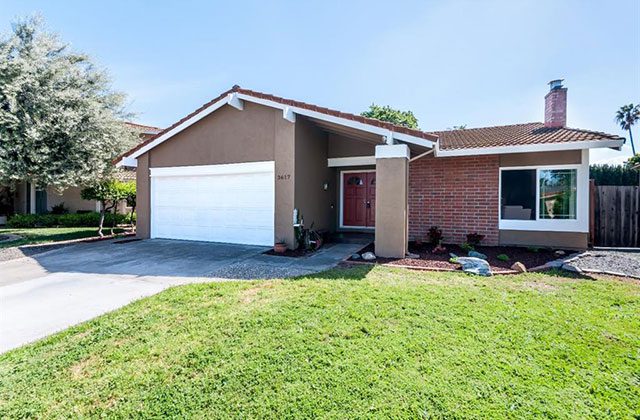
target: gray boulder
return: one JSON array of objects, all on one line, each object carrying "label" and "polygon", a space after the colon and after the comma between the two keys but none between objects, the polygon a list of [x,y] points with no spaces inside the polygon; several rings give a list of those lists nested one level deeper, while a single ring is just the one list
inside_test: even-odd
[{"label": "gray boulder", "polygon": [[476,251],[474,250],[472,250],[468,252],[468,256],[470,257],[484,259],[482,260],[487,260],[488,256],[484,254]]},{"label": "gray boulder", "polygon": [[353,260],[357,260],[361,259],[361,256],[359,254],[355,253],[351,255],[351,259]]},{"label": "gray boulder", "polygon": [[490,267],[487,261],[480,258],[472,257],[458,257],[456,262],[461,265],[462,270],[467,273],[484,276],[492,276],[492,272]]},{"label": "gray boulder", "polygon": [[376,257],[374,253],[370,252],[366,252],[362,254],[362,259],[366,261],[371,261],[376,259]]}]

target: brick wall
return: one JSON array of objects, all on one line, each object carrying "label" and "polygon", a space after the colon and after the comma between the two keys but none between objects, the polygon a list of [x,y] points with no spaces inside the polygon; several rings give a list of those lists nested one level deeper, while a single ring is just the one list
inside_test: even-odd
[{"label": "brick wall", "polygon": [[425,157],[410,163],[409,186],[409,234],[411,241],[417,237],[428,241],[428,231],[431,226],[437,226],[443,231],[444,243],[462,243],[466,241],[466,234],[476,232],[486,236],[482,243],[486,245],[498,245],[499,159],[497,155],[484,156],[439,158],[431,156]]}]

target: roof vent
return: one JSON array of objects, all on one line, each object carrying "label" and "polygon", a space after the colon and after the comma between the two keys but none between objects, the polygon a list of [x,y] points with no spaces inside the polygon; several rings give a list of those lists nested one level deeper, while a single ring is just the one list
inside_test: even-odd
[{"label": "roof vent", "polygon": [[548,83],[550,87],[550,90],[554,90],[562,88],[562,83],[564,79],[555,79],[557,80],[553,80]]}]

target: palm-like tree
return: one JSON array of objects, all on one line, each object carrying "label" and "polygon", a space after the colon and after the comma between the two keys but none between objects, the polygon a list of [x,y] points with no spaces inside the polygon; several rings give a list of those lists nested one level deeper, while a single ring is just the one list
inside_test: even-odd
[{"label": "palm-like tree", "polygon": [[630,141],[632,148],[632,152],[635,157],[635,149],[632,135],[631,128],[634,124],[640,120],[640,105],[629,104],[621,107],[616,113],[615,119],[622,129],[629,132]]}]

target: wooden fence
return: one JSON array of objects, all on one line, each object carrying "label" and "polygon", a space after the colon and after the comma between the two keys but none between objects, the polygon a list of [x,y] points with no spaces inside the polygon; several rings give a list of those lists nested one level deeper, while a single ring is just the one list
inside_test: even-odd
[{"label": "wooden fence", "polygon": [[592,182],[590,186],[591,194],[591,243],[596,246],[619,247],[640,247],[640,186],[595,186]]}]

